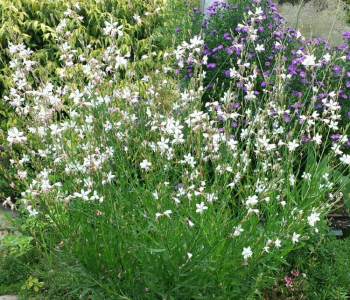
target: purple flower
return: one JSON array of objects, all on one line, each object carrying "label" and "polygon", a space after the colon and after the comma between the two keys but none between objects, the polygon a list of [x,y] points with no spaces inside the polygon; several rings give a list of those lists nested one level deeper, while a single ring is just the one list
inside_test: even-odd
[{"label": "purple flower", "polygon": [[344,32],[343,34],[343,38],[348,39],[346,40],[350,39],[350,32]]},{"label": "purple flower", "polygon": [[339,65],[335,65],[333,68],[334,71],[337,72],[341,71],[341,67]]},{"label": "purple flower", "polygon": [[207,55],[211,55],[211,51],[208,49],[204,49],[203,52],[203,54]]},{"label": "purple flower", "polygon": [[334,134],[330,136],[332,140],[333,139],[335,140],[338,139],[339,139],[341,135],[339,134]]},{"label": "purple flower", "polygon": [[207,68],[215,68],[216,67],[216,63],[209,63],[207,66]]},{"label": "purple flower", "polygon": [[285,123],[289,123],[290,122],[290,118],[288,114],[285,113],[283,117]]},{"label": "purple flower", "polygon": [[229,47],[227,48],[226,49],[226,53],[229,55],[231,55],[233,51],[233,49]]},{"label": "purple flower", "polygon": [[230,33],[226,33],[223,35],[226,40],[231,40],[230,35]]}]

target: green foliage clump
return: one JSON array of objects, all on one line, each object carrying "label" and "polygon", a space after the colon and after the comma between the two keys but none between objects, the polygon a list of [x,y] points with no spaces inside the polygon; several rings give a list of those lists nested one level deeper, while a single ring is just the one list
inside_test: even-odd
[{"label": "green foliage clump", "polygon": [[326,234],[319,239],[312,238],[309,242],[299,249],[289,254],[287,258],[289,265],[282,268],[277,272],[277,279],[274,284],[265,289],[262,298],[267,300],[286,299],[334,300],[338,299],[349,299],[350,295],[350,238],[339,239],[330,234]]},{"label": "green foliage clump", "polygon": [[308,282],[308,287],[307,294],[310,299],[349,299],[334,297],[339,291],[343,291],[350,298],[350,239],[338,239],[331,235],[324,237],[319,241],[313,245],[309,245],[308,247],[299,249],[293,256],[294,260],[293,267],[306,274],[306,279]]}]

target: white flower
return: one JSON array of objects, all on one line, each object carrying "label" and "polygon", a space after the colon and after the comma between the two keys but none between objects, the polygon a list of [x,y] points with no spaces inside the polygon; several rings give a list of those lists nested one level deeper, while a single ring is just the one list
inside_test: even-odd
[{"label": "white flower", "polygon": [[239,236],[241,232],[245,231],[244,230],[241,226],[241,224],[237,225],[239,226],[234,227],[234,231],[235,230],[233,234],[233,236]]},{"label": "white flower", "polygon": [[73,99],[74,104],[77,105],[79,104],[80,100],[84,95],[84,93],[80,93],[78,89],[76,91],[71,93],[69,97],[69,99]]},{"label": "white flower", "polygon": [[190,155],[192,154],[187,154],[189,155],[184,155],[184,162],[189,164],[192,168],[195,166],[196,162],[197,161],[195,161],[193,156]]},{"label": "white flower", "polygon": [[250,215],[254,213],[258,215],[259,214],[259,210],[258,209],[254,209],[250,208],[248,209],[248,213],[246,214]]},{"label": "white flower", "polygon": [[140,164],[140,166],[141,168],[146,170],[147,171],[149,170],[151,165],[152,165],[148,160],[144,159]]},{"label": "white flower", "polygon": [[194,225],[194,223],[190,220],[188,218],[187,222],[188,220],[188,225],[191,227],[195,226]]},{"label": "white flower", "polygon": [[344,153],[342,152],[344,151],[340,150],[341,145],[339,144],[332,144],[334,145],[330,148],[336,153],[333,154],[338,155],[340,155]]},{"label": "white flower", "polygon": [[94,191],[93,196],[91,196],[90,200],[99,200],[100,198],[97,193],[97,191]]},{"label": "white flower", "polygon": [[59,134],[62,130],[57,124],[53,124],[49,126],[50,130],[51,130],[51,134],[54,135],[55,135]]},{"label": "white flower", "polygon": [[204,42],[205,41],[201,40],[201,37],[197,35],[198,36],[196,36],[192,39],[190,39],[190,43],[191,43],[190,47],[193,48],[197,47],[198,46],[203,44]]},{"label": "white flower", "polygon": [[203,211],[208,209],[208,207],[203,204],[205,203],[201,202],[200,204],[196,204],[197,209],[196,210],[197,213],[202,213]]},{"label": "white flower", "polygon": [[229,70],[230,72],[230,77],[233,78],[240,76],[239,75],[239,74],[235,69],[234,67]]},{"label": "white flower", "polygon": [[169,139],[165,139],[164,137],[161,137],[161,141],[157,142],[157,144],[159,147],[159,149],[162,154],[168,149],[169,149],[168,142],[169,144]]},{"label": "white flower", "polygon": [[265,50],[265,48],[263,44],[257,44],[256,48],[254,49],[258,52],[266,51]]},{"label": "white flower", "polygon": [[294,231],[292,238],[292,240],[293,244],[299,242],[299,240],[300,234],[298,234],[295,232]]},{"label": "white flower", "polygon": [[350,163],[350,155],[346,154],[345,154],[340,158],[340,162],[341,161],[345,164],[349,165]]},{"label": "white flower", "polygon": [[74,197],[82,198],[83,200],[88,201],[89,199],[88,195],[90,194],[91,190],[84,191],[82,188],[80,193],[75,192],[74,195]]},{"label": "white flower", "polygon": [[170,220],[170,214],[173,212],[171,210],[167,210],[162,213],[156,213],[156,219],[157,219],[161,216],[167,216]]},{"label": "white flower", "polygon": [[159,196],[157,191],[156,190],[153,194],[152,192],[152,196],[157,200],[159,199]]},{"label": "white flower", "polygon": [[50,186],[49,180],[43,179],[41,182],[41,189],[43,190],[47,190],[51,188],[51,184]]},{"label": "white flower", "polygon": [[27,140],[27,139],[24,135],[24,133],[19,131],[16,127],[12,127],[14,128],[8,130],[8,135],[7,140],[10,144],[19,143],[20,143]]},{"label": "white flower", "polygon": [[299,29],[298,29],[297,33],[297,37],[296,35],[297,39],[300,39],[298,38],[303,36],[302,35]]},{"label": "white flower", "polygon": [[139,15],[135,14],[134,13],[133,18],[136,22],[136,23],[141,24],[141,19]]},{"label": "white flower", "polygon": [[28,206],[27,209],[29,213],[29,215],[30,217],[35,216],[38,214],[39,214],[37,210],[32,208],[32,206]]},{"label": "white flower", "polygon": [[253,206],[257,204],[258,202],[258,196],[254,195],[255,196],[249,196],[245,204],[246,204],[247,208],[249,206]]},{"label": "white flower", "polygon": [[281,240],[280,240],[277,238],[274,243],[277,248],[280,248],[281,246]]},{"label": "white flower", "polygon": [[288,147],[290,151],[293,151],[300,145],[296,142],[298,141],[294,139],[292,142],[288,142]]},{"label": "white flower", "polygon": [[205,197],[207,197],[207,201],[210,202],[211,202],[218,199],[218,197],[216,197],[214,193],[210,193]]},{"label": "white flower", "polygon": [[317,134],[313,137],[313,139],[317,145],[320,145],[322,142],[322,137],[319,133],[315,133]]},{"label": "white flower", "polygon": [[310,216],[308,218],[308,222],[310,226],[314,227],[315,223],[318,221],[320,221],[320,217],[319,219],[320,213],[312,212]]},{"label": "white flower", "polygon": [[254,100],[256,97],[254,93],[254,91],[247,91],[247,95],[245,97],[246,100]]},{"label": "white flower", "polygon": [[243,248],[242,254],[244,258],[245,259],[246,259],[252,256],[253,253],[250,246],[246,248]]},{"label": "white flower", "polygon": [[269,246],[266,246],[262,249],[266,252],[269,253]]},{"label": "white flower", "polygon": [[107,175],[106,181],[109,183],[111,183],[112,179],[115,178],[115,175],[112,174],[112,172],[109,172]]},{"label": "white flower", "polygon": [[115,69],[118,69],[120,67],[126,67],[127,63],[127,59],[125,59],[125,58],[121,56],[117,56],[115,62],[116,60]]},{"label": "white flower", "polygon": [[304,172],[302,176],[300,176],[306,180],[310,180],[311,178],[311,174],[309,173]]},{"label": "white flower", "polygon": [[103,28],[103,34],[106,35],[107,35],[113,38],[117,32],[119,34],[117,35],[123,36],[123,31],[121,30],[123,27],[123,25],[118,26],[120,27],[115,28],[118,24],[118,22],[113,22],[112,20],[109,22],[105,21],[105,28]]},{"label": "white flower", "polygon": [[323,59],[327,62],[329,62],[331,58],[330,54],[328,53],[326,53],[323,57]]},{"label": "white flower", "polygon": [[27,178],[27,171],[23,171],[17,170],[17,175],[18,175],[20,179],[24,179]]},{"label": "white flower", "polygon": [[295,177],[292,173],[289,177],[289,181],[291,186],[294,186],[295,184]]},{"label": "white flower", "polygon": [[331,120],[329,125],[328,123],[329,128],[334,130],[338,130],[340,128],[336,125],[338,125],[338,122]]},{"label": "white flower", "polygon": [[307,67],[310,66],[314,66],[315,64],[316,57],[313,55],[306,55],[304,61],[303,60],[302,64]]},{"label": "white flower", "polygon": [[163,214],[169,218],[170,218],[170,214],[173,212],[170,210],[166,210]]}]

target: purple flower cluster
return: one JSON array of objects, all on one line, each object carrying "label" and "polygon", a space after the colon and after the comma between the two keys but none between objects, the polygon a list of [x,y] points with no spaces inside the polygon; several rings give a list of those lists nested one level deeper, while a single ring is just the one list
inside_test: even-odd
[{"label": "purple flower cluster", "polygon": [[[343,122],[348,122],[348,112],[350,108],[350,80],[345,78],[350,76],[350,52],[348,44],[344,43],[332,49],[325,39],[315,37],[305,41],[304,37],[296,29],[288,27],[284,28],[284,18],[277,11],[276,4],[269,0],[265,0],[258,4],[254,1],[244,6],[232,6],[216,1],[212,6],[208,7],[209,17],[201,21],[204,42],[202,54],[207,57],[207,64],[203,66],[206,72],[206,78],[204,82],[207,89],[202,101],[207,102],[211,99],[220,98],[234,80],[238,95],[240,92],[244,99],[255,99],[254,95],[263,93],[265,89],[271,89],[276,83],[282,71],[288,79],[285,83],[285,93],[291,108],[301,102],[308,105],[312,103],[319,110],[324,110],[326,104],[322,102],[322,97],[317,98],[316,102],[310,101],[310,95],[315,88],[322,94],[328,94],[330,88],[337,89],[340,83],[339,101],[342,106]],[[254,65],[258,66],[256,70],[257,79],[253,91],[248,91],[243,82],[233,76],[232,68],[248,68]],[[193,76],[193,67],[190,63],[184,69],[186,78]],[[323,81],[324,76],[329,77],[329,84],[325,87]],[[279,57],[283,58],[284,64],[282,68],[277,63]],[[350,39],[350,32],[346,32],[342,35],[346,40]],[[247,21],[243,19],[248,10],[250,17]],[[216,81],[221,88],[211,89]],[[289,122],[290,116],[284,116],[285,123]],[[308,56],[310,60],[315,55],[315,62],[306,60]],[[257,45],[263,45],[262,50],[258,51]],[[259,6],[261,11],[255,12]],[[332,61],[337,58],[336,64]],[[346,71],[348,76],[343,76]]]}]

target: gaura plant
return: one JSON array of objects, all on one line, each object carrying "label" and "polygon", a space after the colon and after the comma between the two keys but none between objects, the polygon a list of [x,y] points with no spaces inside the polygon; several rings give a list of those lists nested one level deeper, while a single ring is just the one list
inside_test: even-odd
[{"label": "gaura plant", "polygon": [[[274,280],[273,270],[286,263],[285,256],[307,243],[309,238],[324,230],[324,216],[342,197],[342,191],[349,180],[340,180],[340,176],[348,176],[350,156],[344,153],[348,139],[341,127],[335,142],[330,137],[341,118],[339,101],[341,93],[338,85],[335,89],[326,77],[302,94],[298,103],[292,104],[286,88],[291,79],[284,65],[284,46],[273,59],[275,84],[266,84],[258,94],[254,87],[260,82],[263,71],[257,64],[250,64],[248,48],[240,47],[240,61],[233,61],[232,81],[223,96],[203,102],[205,71],[205,41],[198,35],[184,42],[174,51],[161,55],[165,67],[157,71],[164,74],[164,79],[144,77],[148,84],[143,94],[139,94],[139,87],[131,79],[128,85],[120,70],[128,73],[132,57],[112,42],[106,50],[91,58],[94,46],[87,46],[81,55],[69,44],[64,33],[67,25],[63,21],[56,30],[63,68],[59,74],[61,81],[53,83],[48,79],[34,84],[27,84],[40,63],[26,67],[32,56],[31,50],[22,44],[10,44],[9,51],[13,68],[14,87],[6,99],[27,126],[20,129],[14,126],[7,131],[6,145],[12,152],[12,167],[23,186],[19,202],[29,218],[50,218],[61,242],[55,248],[71,254],[114,299],[246,299],[254,297]],[[191,65],[194,74],[187,85],[173,93],[177,86],[165,77],[174,75],[168,64]],[[300,63],[311,75],[328,56],[303,51],[298,54]],[[247,30],[238,30],[236,40],[242,38],[265,12],[258,2],[246,12],[252,22]],[[103,33],[119,35],[118,24],[107,23]],[[158,100],[160,90],[171,98],[166,109]],[[335,52],[332,62],[342,59],[341,53]],[[317,109],[319,100],[322,104],[322,110]]]}]

